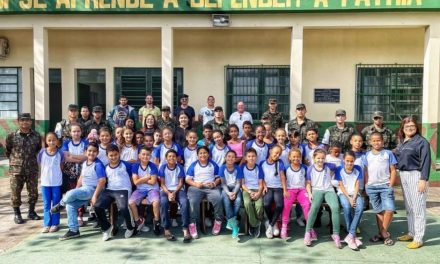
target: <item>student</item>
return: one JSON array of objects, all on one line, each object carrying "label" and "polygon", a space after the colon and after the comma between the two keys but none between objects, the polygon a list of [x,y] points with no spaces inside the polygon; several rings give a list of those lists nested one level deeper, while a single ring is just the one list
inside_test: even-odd
[{"label": "student", "polygon": [[141,146],[144,144],[144,134],[143,132],[138,130],[139,131],[136,131],[134,135],[135,135],[136,145],[140,147]]},{"label": "student", "polygon": [[396,167],[397,161],[392,152],[388,150],[383,149],[383,141],[382,134],[375,132],[371,134],[369,143],[372,149],[365,154],[364,163],[367,168],[367,173],[365,174],[366,192],[370,199],[373,209],[376,213],[376,219],[379,233],[370,239],[371,242],[378,242],[382,241],[385,245],[390,246],[395,245],[388,230],[390,224],[391,224],[393,216],[395,210],[394,193],[393,187],[396,180]]},{"label": "student", "polygon": [[111,141],[111,132],[109,128],[105,127],[104,127],[99,130],[99,142],[100,140],[98,157],[101,162],[106,166],[108,163],[109,162],[107,157],[106,150]]},{"label": "student", "polygon": [[[280,236],[280,230],[277,223],[278,219],[281,215],[284,206],[283,191],[286,187],[285,169],[283,162],[279,160],[282,150],[280,146],[276,145],[270,149],[269,156],[266,161],[263,162],[259,165],[264,173],[264,199],[263,197],[265,213],[268,219],[265,224],[266,228],[266,234],[267,238],[271,239],[275,236]],[[276,206],[272,209],[273,204]]]},{"label": "student", "polygon": [[259,164],[263,161],[265,161],[268,155],[269,150],[269,146],[264,142],[264,137],[266,133],[264,126],[260,125],[258,125],[255,129],[256,137],[255,139],[247,142],[246,146],[246,150],[253,148],[257,153],[257,159],[256,163]]},{"label": "student", "polygon": [[347,151],[343,157],[343,166],[338,167],[336,171],[335,178],[339,183],[338,195],[343,209],[344,217],[348,234],[344,240],[352,250],[359,251],[358,247],[363,244],[356,236],[356,230],[362,217],[363,211],[363,200],[359,192],[359,182],[363,181],[362,168],[357,165],[354,165],[355,159],[355,154],[351,151]]},{"label": "student", "polygon": [[220,185],[221,181],[219,177],[219,169],[216,163],[209,159],[209,150],[205,145],[197,149],[198,160],[191,165],[188,170],[186,176],[186,182],[189,186],[188,191],[188,197],[190,205],[190,219],[189,230],[193,240],[198,238],[196,223],[199,217],[200,202],[206,197],[208,201],[212,204],[214,208],[215,220],[212,231],[212,235],[218,235],[221,230],[221,225],[223,217],[223,209],[220,191],[218,187]]},{"label": "student", "polygon": [[174,141],[182,148],[186,146],[186,132],[192,128],[189,124],[189,122],[190,118],[186,112],[182,111],[181,110],[178,117],[179,125],[175,130],[174,137]]},{"label": "student", "polygon": [[269,146],[269,149],[277,143],[275,138],[272,133],[272,124],[269,122],[265,122],[263,123],[265,130],[264,142]]},{"label": "student", "polygon": [[118,127],[115,129],[115,133],[114,144],[116,145],[121,149],[124,145],[125,143],[123,135],[124,129],[123,127]]},{"label": "student", "polygon": [[227,143],[228,147],[236,153],[236,159],[235,163],[238,165],[242,163],[243,157],[243,153],[245,150],[245,140],[243,140],[238,137],[239,135],[239,130],[237,125],[233,124],[230,124],[228,130],[230,140]]},{"label": "student", "polygon": [[128,162],[132,164],[136,163],[138,159],[138,147],[136,143],[136,139],[134,136],[134,132],[130,129],[128,129],[124,128],[123,132],[124,144],[120,149],[120,159],[124,161]]},{"label": "student", "polygon": [[287,148],[291,149],[296,148],[301,151],[301,154],[302,158],[301,163],[303,163],[304,155],[305,153],[304,144],[301,144],[301,139],[299,131],[295,130],[293,132],[289,132],[288,136],[289,142],[286,146]]},{"label": "student", "polygon": [[153,221],[153,229],[156,236],[160,235],[160,202],[158,178],[158,170],[156,165],[151,160],[152,149],[144,146],[139,150],[139,162],[134,164],[132,167],[132,178],[133,182],[136,186],[136,190],[131,195],[128,201],[138,231],[140,231],[144,225],[145,220],[139,216],[138,207],[143,199],[146,198],[148,204],[152,204],[154,218]]},{"label": "student", "polygon": [[103,234],[102,241],[108,241],[115,232],[112,231],[118,227],[113,226],[109,223],[105,210],[115,201],[118,209],[118,210],[124,218],[127,229],[125,233],[125,238],[131,238],[136,230],[132,223],[128,205],[128,197],[130,197],[132,191],[131,174],[131,169],[132,165],[129,163],[120,159],[119,147],[110,144],[107,148],[107,155],[110,163],[105,167],[106,177],[106,188],[99,196],[99,197],[95,203],[93,203],[100,227]]},{"label": "student", "polygon": [[325,145],[318,143],[318,130],[312,127],[308,129],[307,128],[306,137],[309,143],[304,146],[304,165],[309,166],[313,165],[314,158],[314,151],[318,149],[326,150],[325,149]]},{"label": "student", "polygon": [[197,132],[194,130],[189,130],[186,136],[186,139],[188,143],[186,147],[184,148],[183,153],[184,169],[184,173],[186,173],[190,165],[196,161],[197,159]]},{"label": "student", "polygon": [[343,154],[342,156],[341,151],[342,148],[340,143],[338,142],[333,142],[330,146],[328,152],[330,153],[326,155],[326,161],[327,163],[331,163],[338,167],[342,165]]},{"label": "student", "polygon": [[179,145],[172,140],[173,138],[173,133],[171,129],[167,127],[165,127],[162,131],[162,135],[163,141],[160,145],[155,148],[153,153],[154,161],[154,162],[158,168],[159,167],[166,163],[166,159],[165,156],[166,152],[170,149],[174,149],[177,153],[178,154],[177,159],[178,159],[178,163],[181,163],[182,153],[182,151]]},{"label": "student", "polygon": [[[154,135],[149,134],[145,134],[143,138],[144,138],[144,142],[143,145],[150,148],[155,149],[156,147],[154,145]],[[154,161],[154,158],[153,159]]]},{"label": "student", "polygon": [[[362,170],[362,172],[364,172],[365,166],[363,162],[364,162],[364,158],[365,154],[364,150],[362,148],[363,144],[363,140],[361,135],[357,134],[353,134],[350,140],[351,149],[354,153],[355,154],[355,158],[354,165],[358,165]],[[365,185],[365,176],[360,182],[359,180],[359,192],[362,194],[366,194],[364,193]],[[363,196],[364,211],[369,209],[369,199],[367,195]],[[360,230],[358,226],[357,233],[358,234],[360,234]]]},{"label": "student", "polygon": [[135,123],[134,119],[128,118],[125,120],[125,124],[123,128],[125,129],[129,129],[130,130],[134,133],[136,131],[135,127]]},{"label": "student", "polygon": [[287,166],[285,171],[286,179],[286,184],[284,189],[283,187],[284,199],[284,206],[282,214],[282,219],[281,238],[287,238],[289,218],[292,205],[297,201],[301,206],[301,207],[304,212],[304,217],[307,221],[310,207],[310,203],[307,191],[306,190],[306,183],[307,167],[301,163],[302,157],[301,150],[294,148],[289,151],[289,156],[290,166]]},{"label": "student", "polygon": [[154,148],[158,146],[162,143],[162,131],[160,129],[156,129],[154,132],[153,137],[154,141],[153,146]]},{"label": "student", "polygon": [[215,130],[213,133],[214,142],[215,144],[210,149],[210,154],[212,161],[214,161],[219,167],[223,165],[225,161],[225,158],[226,154],[230,149],[224,142],[224,135],[222,131],[220,130]]},{"label": "student", "polygon": [[263,182],[264,178],[264,173],[258,165],[256,164],[257,160],[257,153],[255,149],[251,148],[246,150],[245,156],[246,162],[242,166],[243,175],[243,179],[241,179],[241,184],[243,192],[243,196],[244,206],[247,214],[250,227],[249,230],[249,235],[258,238],[260,234],[260,229],[261,223],[263,219],[264,210],[263,203],[263,190],[264,186]]},{"label": "student", "polygon": [[197,144],[198,147],[205,146],[206,146],[209,148],[214,144],[213,139],[213,128],[211,124],[205,124],[203,127],[203,138],[198,141]]},{"label": "student", "polygon": [[165,156],[168,163],[162,165],[159,171],[159,179],[161,184],[160,201],[160,215],[165,237],[169,241],[174,241],[176,240],[175,236],[171,233],[170,227],[171,227],[170,215],[168,212],[170,208],[170,202],[178,202],[180,206],[183,232],[184,237],[183,242],[187,243],[191,242],[191,237],[188,230],[189,220],[189,206],[184,184],[185,174],[184,169],[181,165],[177,163],[177,151],[171,149],[166,152]]},{"label": "student", "polygon": [[247,141],[253,140],[255,139],[255,135],[253,133],[253,127],[252,122],[248,121],[244,121],[243,124],[243,135],[241,139]]},{"label": "student", "polygon": [[142,128],[142,132],[144,132],[144,134],[154,134],[155,130],[157,129],[157,125],[155,116],[152,114],[148,114],[145,118],[144,127]]},{"label": "student", "polygon": [[331,215],[333,227],[333,233],[331,236],[334,241],[337,248],[341,248],[339,233],[340,229],[339,218],[339,204],[337,196],[331,182],[335,170],[335,166],[329,163],[325,163],[325,158],[326,154],[325,150],[317,149],[313,152],[314,164],[310,166],[307,172],[307,183],[306,187],[311,204],[311,208],[309,212],[308,220],[306,226],[306,231],[304,239],[304,244],[307,246],[311,246],[311,242],[317,239],[317,234],[312,228],[324,198],[331,210]]},{"label": "student", "polygon": [[277,144],[282,150],[279,160],[280,159],[286,167],[290,163],[288,158],[290,149],[287,147],[286,143],[287,135],[284,129],[280,128],[278,128],[275,132],[275,138],[277,142]]},{"label": "student", "polygon": [[42,233],[55,232],[59,231],[60,218],[60,214],[58,213],[50,215],[50,208],[60,202],[61,196],[62,174],[62,169],[64,158],[63,153],[59,150],[57,148],[58,139],[56,134],[50,131],[46,136],[46,148],[43,148],[39,153],[37,159],[40,166],[41,184],[41,191],[43,199],[44,215],[44,225]]},{"label": "student", "polygon": [[238,238],[239,226],[237,220],[237,215],[238,215],[242,200],[240,188],[240,182],[243,177],[242,171],[238,165],[236,165],[236,154],[232,149],[226,153],[226,158],[225,156],[226,163],[220,167],[219,174],[221,178],[223,191],[222,193],[223,205],[226,211],[227,223],[226,228],[232,231],[232,238]]},{"label": "student", "polygon": [[87,160],[82,163],[82,167],[81,174],[78,180],[76,188],[68,191],[58,204],[51,208],[51,214],[55,214],[60,212],[65,206],[67,211],[68,228],[69,228],[68,232],[59,238],[61,240],[65,240],[75,238],[80,236],[77,216],[78,216],[77,210],[91,200],[91,204],[94,205],[99,197],[100,193],[104,189],[106,181],[105,177],[106,177],[104,165],[102,163],[97,157],[99,145],[93,142],[87,146],[86,153]]}]

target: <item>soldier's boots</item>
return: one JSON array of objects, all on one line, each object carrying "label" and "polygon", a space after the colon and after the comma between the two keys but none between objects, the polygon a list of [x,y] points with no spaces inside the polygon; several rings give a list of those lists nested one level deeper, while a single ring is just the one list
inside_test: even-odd
[{"label": "soldier's boots", "polygon": [[28,215],[28,219],[33,220],[41,220],[41,218],[35,211],[35,204],[30,204],[29,207]]},{"label": "soldier's boots", "polygon": [[21,208],[17,207],[12,208],[14,209],[14,222],[17,224],[23,224],[24,222],[24,221],[21,215],[20,209]]}]

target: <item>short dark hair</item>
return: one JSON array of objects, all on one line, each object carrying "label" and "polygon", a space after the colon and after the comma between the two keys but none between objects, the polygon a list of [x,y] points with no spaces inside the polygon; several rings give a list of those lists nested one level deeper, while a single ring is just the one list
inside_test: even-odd
[{"label": "short dark hair", "polygon": [[203,130],[207,129],[212,130],[213,130],[213,126],[210,124],[206,124],[203,126]]},{"label": "short dark hair", "polygon": [[170,149],[165,153],[165,157],[167,158],[169,154],[174,153],[177,157],[177,153],[174,149]]},{"label": "short dark hair", "polygon": [[204,149],[205,150],[209,153],[209,148],[206,146],[199,146],[201,147],[197,148],[197,154],[199,154],[200,150]]},{"label": "short dark hair", "polygon": [[99,146],[98,143],[94,142],[90,142],[87,146],[87,150],[89,147],[93,147],[97,149],[98,150],[99,150]]},{"label": "short dark hair", "polygon": [[144,150],[151,153],[153,150],[152,148],[144,145],[139,149],[139,153],[138,151],[139,154],[142,150]]},{"label": "short dark hair", "polygon": [[119,153],[119,148],[118,146],[114,144],[111,144],[107,146],[106,152],[107,156],[109,152],[111,152],[115,151]]},{"label": "short dark hair", "polygon": [[124,95],[120,95],[119,98],[119,99],[123,99],[123,98],[127,99],[128,98]]}]

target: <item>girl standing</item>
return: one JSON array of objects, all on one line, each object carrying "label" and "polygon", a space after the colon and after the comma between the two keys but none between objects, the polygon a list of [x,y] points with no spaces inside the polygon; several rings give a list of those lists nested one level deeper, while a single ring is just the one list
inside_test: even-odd
[{"label": "girl standing", "polygon": [[131,129],[125,128],[124,128],[123,132],[124,144],[120,150],[120,159],[124,161],[126,161],[133,164],[137,162],[138,160],[138,149],[136,141],[136,138],[134,137],[134,133]]},{"label": "girl standing", "polygon": [[233,124],[231,124],[228,129],[229,133],[230,140],[227,143],[230,149],[234,151],[236,154],[236,159],[235,163],[238,165],[242,163],[243,157],[243,153],[245,149],[245,140],[243,140],[238,137],[239,135],[239,129],[237,125]]},{"label": "girl standing", "polygon": [[215,130],[213,133],[214,143],[214,147],[213,145],[210,149],[211,158],[219,167],[223,165],[225,161],[225,158],[226,154],[230,149],[224,142],[224,136],[222,131],[220,130]]},{"label": "girl standing", "polygon": [[257,153],[257,157],[256,164],[260,164],[261,162],[265,161],[268,155],[269,150],[269,146],[264,142],[264,138],[266,133],[264,126],[260,125],[258,125],[255,129],[256,138],[253,140],[247,142],[246,146],[246,150],[253,148],[256,152]]},{"label": "girl standing", "polygon": [[187,113],[183,111],[182,110],[179,114],[178,120],[179,122],[179,126],[175,128],[174,138],[175,142],[182,148],[186,145],[186,132],[192,128],[189,125],[189,121],[190,119]]},{"label": "girl standing", "polygon": [[184,148],[183,152],[184,170],[184,174],[188,170],[189,166],[197,160],[197,139],[198,139],[196,131],[192,130],[191,130],[186,134],[186,139],[188,143],[186,147]]},{"label": "girl standing", "polygon": [[106,152],[106,150],[111,141],[111,131],[106,127],[104,127],[99,130],[99,138],[100,142],[99,147],[98,158],[104,165],[105,166],[109,163],[108,158]]},{"label": "girl standing", "polygon": [[275,132],[275,137],[277,141],[277,144],[282,150],[280,157],[280,160],[283,161],[284,165],[286,165],[290,164],[288,156],[289,156],[289,152],[290,150],[286,145],[286,143],[287,135],[285,130],[281,128],[278,128]]},{"label": "girl standing", "polygon": [[170,149],[174,149],[177,153],[177,157],[178,163],[181,163],[182,155],[182,151],[179,145],[173,141],[173,133],[171,129],[172,128],[165,127],[162,131],[162,133],[163,143],[162,143],[154,149],[153,155],[154,159],[154,163],[159,167],[165,164],[166,164],[166,159],[165,155],[168,150]]}]

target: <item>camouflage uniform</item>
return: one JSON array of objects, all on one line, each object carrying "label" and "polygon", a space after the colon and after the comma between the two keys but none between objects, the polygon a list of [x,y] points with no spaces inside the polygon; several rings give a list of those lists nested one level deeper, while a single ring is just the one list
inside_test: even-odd
[{"label": "camouflage uniform", "polygon": [[366,150],[371,150],[371,145],[369,144],[369,140],[372,133],[377,132],[383,135],[384,147],[386,149],[394,149],[396,146],[396,136],[394,132],[385,126],[382,127],[382,129],[376,129],[373,123],[372,125],[365,127],[361,132],[364,142],[364,146],[368,149]]},{"label": "camouflage uniform", "polygon": [[[63,142],[67,140],[71,139],[70,131],[71,125],[74,122],[71,122],[68,120],[63,119],[63,120],[57,123],[55,127],[54,132],[57,134],[58,138],[61,138]],[[83,139],[85,136],[85,131],[84,126],[81,122],[80,124],[78,121],[74,123],[78,123],[81,128],[82,134]]]},{"label": "camouflage uniform", "polygon": [[21,207],[21,193],[25,183],[28,193],[28,200],[29,204],[35,204],[38,199],[38,177],[39,169],[37,161],[37,156],[41,148],[41,139],[39,134],[32,130],[28,133],[22,133],[18,130],[9,134],[6,139],[6,155],[9,159],[9,168],[11,192],[11,201],[12,207]]},{"label": "camouflage uniform", "polygon": [[227,121],[223,120],[223,122],[219,123],[215,122],[215,119],[212,120],[206,123],[212,125],[213,129],[213,131],[218,130],[222,131],[225,136],[226,136],[227,129],[229,124],[228,123]]},{"label": "camouflage uniform", "polygon": [[281,113],[277,111],[274,113],[270,113],[269,111],[265,111],[267,112],[264,112],[261,118],[262,119],[266,119],[271,123],[272,127],[272,134],[278,128],[283,128],[283,118]]},{"label": "camouflage uniform", "polygon": [[112,129],[108,121],[101,118],[101,121],[98,123],[93,119],[90,120],[85,123],[84,126],[86,133],[88,134],[90,133],[92,129],[96,129],[99,133],[99,130],[103,127],[107,127],[111,132],[112,130]]},{"label": "camouflage uniform", "polygon": [[304,118],[304,122],[302,124],[298,124],[297,119],[298,118],[296,118],[288,122],[288,131],[289,133],[293,131],[298,131],[300,135],[300,143],[307,143],[306,137],[307,131],[309,128],[313,128],[318,129],[318,128],[317,124],[313,121],[307,118]]},{"label": "camouflage uniform", "polygon": [[330,146],[335,142],[339,142],[342,146],[342,151],[344,152],[348,150],[350,150],[350,144],[349,142],[351,137],[355,132],[354,128],[350,126],[345,125],[343,129],[339,129],[336,124],[333,126],[329,127],[326,132],[326,134],[329,133],[328,142],[326,142],[325,135],[322,143],[326,144]]},{"label": "camouflage uniform", "polygon": [[171,128],[174,134],[174,132],[177,126],[177,121],[176,123],[175,119],[171,118],[167,121],[165,121],[161,116],[159,119],[158,117],[157,124],[158,128],[162,130],[166,127]]}]

